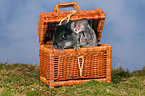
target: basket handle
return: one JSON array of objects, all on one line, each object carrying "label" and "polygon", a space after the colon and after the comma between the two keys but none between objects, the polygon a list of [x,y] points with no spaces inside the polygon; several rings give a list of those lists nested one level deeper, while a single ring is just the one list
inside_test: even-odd
[{"label": "basket handle", "polygon": [[73,8],[77,11],[81,11],[79,5],[75,2],[72,2],[68,3],[61,3],[57,4],[53,10],[54,12],[59,13],[60,12],[59,8],[74,7]]}]

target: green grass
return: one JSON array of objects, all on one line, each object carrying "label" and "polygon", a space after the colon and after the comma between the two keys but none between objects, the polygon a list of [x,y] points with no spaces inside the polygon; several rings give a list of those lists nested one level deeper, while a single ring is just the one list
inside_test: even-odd
[{"label": "green grass", "polygon": [[131,73],[128,70],[126,71],[122,68],[121,67],[117,69],[112,69],[112,83],[106,83],[98,82],[93,80],[84,84],[80,85],[66,86],[59,87],[51,89],[47,85],[40,81],[40,67],[35,65],[21,64],[14,64],[10,65],[6,63],[7,64],[4,64],[0,63],[0,96],[108,96],[140,96],[138,95],[143,96],[145,95],[145,68],[142,70],[135,71]]}]

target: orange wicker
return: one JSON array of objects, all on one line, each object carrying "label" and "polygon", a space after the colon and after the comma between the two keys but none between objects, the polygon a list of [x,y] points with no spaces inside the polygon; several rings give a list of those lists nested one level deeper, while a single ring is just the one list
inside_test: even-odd
[{"label": "orange wicker", "polygon": [[[46,13],[41,13],[39,19],[38,31],[40,48],[40,54],[39,52],[40,60],[40,80],[42,81],[52,88],[55,86],[74,85],[76,85],[84,83],[93,79],[94,80],[105,82],[105,81],[110,82],[111,82],[111,46],[106,44],[103,44],[99,43],[100,41],[103,28],[105,20],[105,15],[101,9],[98,9],[86,11],[81,11],[77,3],[73,2],[69,3],[67,3],[57,4],[54,9],[54,12]],[[54,32],[55,28],[59,22],[69,14],[69,12],[67,11],[60,11],[59,8],[64,8],[67,7],[74,7],[74,9],[78,12],[71,16],[71,20],[78,20],[82,18],[86,18],[89,20],[90,24],[96,33],[98,41],[98,46],[94,47],[89,47],[81,48],[77,51],[73,49],[65,49],[61,51],[57,49],[52,49],[52,44]]]}]

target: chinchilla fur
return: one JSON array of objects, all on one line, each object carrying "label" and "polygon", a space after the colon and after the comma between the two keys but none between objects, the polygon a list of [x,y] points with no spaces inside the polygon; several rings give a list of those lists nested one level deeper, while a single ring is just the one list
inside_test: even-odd
[{"label": "chinchilla fur", "polygon": [[75,48],[73,49],[78,50],[82,47],[92,47],[97,46],[97,39],[96,35],[94,31],[90,26],[87,19],[85,18],[75,21],[69,21],[68,23],[64,22],[60,25],[59,25],[56,27],[53,41],[53,48],[55,48],[61,50],[71,48]]}]

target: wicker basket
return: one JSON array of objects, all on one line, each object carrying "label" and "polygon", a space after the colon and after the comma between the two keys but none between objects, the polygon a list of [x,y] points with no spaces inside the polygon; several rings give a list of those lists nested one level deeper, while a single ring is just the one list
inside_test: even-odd
[{"label": "wicker basket", "polygon": [[[111,46],[106,44],[103,44],[99,43],[100,41],[103,28],[105,20],[105,15],[101,9],[98,9],[86,11],[81,11],[77,3],[73,2],[69,3],[67,3],[57,4],[54,9],[54,12],[46,13],[41,13],[39,19],[38,31],[40,48],[40,55],[39,53],[40,59],[40,80],[42,81],[52,88],[55,86],[74,85],[76,85],[84,83],[93,79],[94,80],[105,82],[111,82]],[[54,32],[55,28],[59,22],[69,14],[69,12],[67,11],[60,11],[59,8],[64,8],[66,7],[74,7],[74,8],[77,12],[71,18],[71,20],[78,20],[83,18],[87,18],[88,19],[91,26],[94,30],[97,36],[98,42],[98,46],[96,47],[89,47],[81,48],[77,51],[73,49],[65,49],[61,51],[57,49],[52,49],[52,44]]]}]

